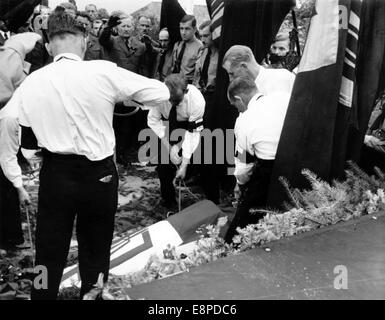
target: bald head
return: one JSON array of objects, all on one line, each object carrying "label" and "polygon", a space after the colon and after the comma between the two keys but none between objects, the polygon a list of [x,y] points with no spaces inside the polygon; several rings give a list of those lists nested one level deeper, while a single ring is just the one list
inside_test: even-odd
[{"label": "bald head", "polygon": [[159,42],[162,49],[167,49],[170,43],[169,37],[169,33],[167,29],[162,29],[159,34]]},{"label": "bald head", "polygon": [[226,53],[223,59],[222,67],[226,70],[228,74],[231,82],[234,78],[241,77],[249,77],[254,79],[258,76],[260,66],[256,61],[253,53],[249,47],[240,45],[235,45],[230,48]]}]

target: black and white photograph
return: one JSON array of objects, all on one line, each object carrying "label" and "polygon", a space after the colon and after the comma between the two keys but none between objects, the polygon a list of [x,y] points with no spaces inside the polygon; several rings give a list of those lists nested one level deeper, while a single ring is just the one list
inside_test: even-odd
[{"label": "black and white photograph", "polygon": [[250,319],[246,314],[257,307],[246,303],[264,300],[385,300],[385,0],[0,0],[0,309],[4,300],[127,300],[140,313],[134,319]]}]

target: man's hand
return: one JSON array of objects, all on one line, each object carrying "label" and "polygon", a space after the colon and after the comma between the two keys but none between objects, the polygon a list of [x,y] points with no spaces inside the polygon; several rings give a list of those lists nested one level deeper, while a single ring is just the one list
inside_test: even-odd
[{"label": "man's hand", "polygon": [[141,39],[141,43],[142,42],[147,45],[151,45],[152,41],[152,40],[148,35],[144,34]]},{"label": "man's hand", "polygon": [[182,164],[178,170],[176,174],[175,180],[176,178],[177,182],[179,180],[184,180],[186,176],[187,168],[188,165],[182,163]]},{"label": "man's hand", "polygon": [[178,165],[182,162],[182,158],[179,155],[179,147],[176,145],[175,145],[171,147],[170,154],[170,158],[173,164]]},{"label": "man's hand", "polygon": [[106,27],[113,28],[120,24],[120,17],[118,16],[111,16],[108,21],[107,25],[108,26]]},{"label": "man's hand", "polygon": [[367,146],[372,148],[377,149],[380,147],[385,146],[385,141],[383,141],[373,136],[367,135],[366,134],[364,142]]},{"label": "man's hand", "polygon": [[24,187],[21,187],[17,189],[19,201],[20,205],[23,207],[31,204],[30,196],[29,195],[25,189]]}]

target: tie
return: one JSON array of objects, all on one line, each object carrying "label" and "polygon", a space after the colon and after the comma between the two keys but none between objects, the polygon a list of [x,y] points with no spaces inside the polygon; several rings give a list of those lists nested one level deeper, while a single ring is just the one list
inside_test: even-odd
[{"label": "tie", "polygon": [[8,34],[4,32],[4,36],[2,37],[6,40],[5,41],[9,39],[8,35],[6,35]]},{"label": "tie", "polygon": [[180,73],[181,71],[181,64],[185,50],[186,46],[186,42],[184,40],[182,46],[182,47],[175,63],[174,70],[173,68],[173,73]]},{"label": "tie", "polygon": [[177,106],[175,103],[171,108],[168,119],[169,121],[169,132],[171,136],[172,131],[176,129],[177,129]]},{"label": "tie", "polygon": [[208,72],[210,61],[211,54],[211,50],[209,47],[206,55],[202,70],[200,78],[200,84],[202,88],[205,88],[207,84],[208,80]]},{"label": "tie", "polygon": [[164,63],[165,63],[166,51],[165,49],[164,51],[162,51],[159,64],[158,69],[159,76],[161,81],[163,81],[163,72],[162,74]]}]

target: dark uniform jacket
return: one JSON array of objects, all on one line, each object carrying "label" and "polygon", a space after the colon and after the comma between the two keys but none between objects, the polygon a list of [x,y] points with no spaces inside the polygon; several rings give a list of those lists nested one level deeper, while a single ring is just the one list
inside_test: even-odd
[{"label": "dark uniform jacket", "polygon": [[110,31],[106,27],[100,36],[99,41],[106,51],[109,57],[109,60],[117,64],[118,66],[133,72],[149,77],[151,76],[153,68],[152,54],[148,53],[145,45],[136,37],[130,37],[127,44],[124,38],[119,36],[111,36]]},{"label": "dark uniform jacket", "polygon": [[106,59],[106,56],[104,52],[104,49],[99,42],[99,38],[91,34],[89,34],[87,46],[88,46],[86,51],[84,60],[88,61],[93,60],[97,60]]}]

